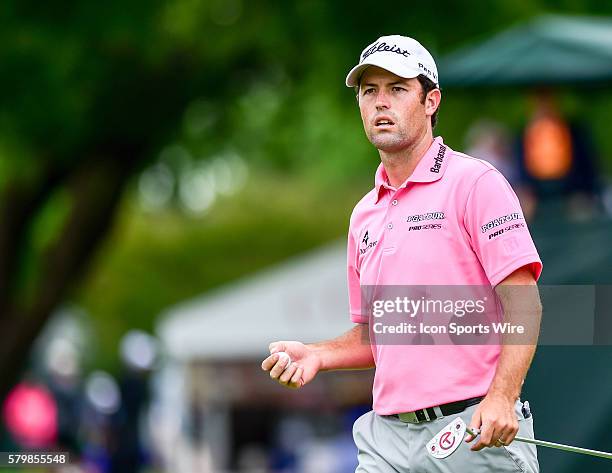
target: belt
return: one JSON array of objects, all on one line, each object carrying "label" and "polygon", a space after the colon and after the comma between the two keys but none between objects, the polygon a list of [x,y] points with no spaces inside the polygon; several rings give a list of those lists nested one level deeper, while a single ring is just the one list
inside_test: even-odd
[{"label": "belt", "polygon": [[441,417],[454,415],[463,411],[468,407],[478,404],[483,398],[482,396],[449,403],[438,406],[426,408],[410,412],[407,412],[390,415],[397,418],[403,422],[410,423],[420,423],[434,420]]}]

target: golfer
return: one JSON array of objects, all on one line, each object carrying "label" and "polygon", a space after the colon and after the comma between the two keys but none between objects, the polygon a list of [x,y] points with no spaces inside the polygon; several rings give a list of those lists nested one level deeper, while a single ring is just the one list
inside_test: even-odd
[{"label": "golfer", "polygon": [[[535,344],[380,344],[371,342],[371,316],[362,304],[361,288],[368,286],[465,286],[494,288],[505,316],[519,308],[540,317],[541,309],[536,283],[543,267],[527,227],[517,197],[504,177],[491,164],[455,151],[433,134],[441,101],[437,67],[430,53],[413,38],[395,35],[382,37],[364,49],[357,64],[348,74],[345,85],[355,88],[366,137],[378,149],[381,161],[375,176],[375,186],[355,207],[350,220],[347,260],[350,313],[354,328],[333,340],[310,344],[293,341],[276,341],[269,345],[270,356],[263,361],[262,369],[284,386],[298,389],[311,381],[319,371],[376,368],[373,389],[373,410],[358,418],[352,431],[358,450],[358,472],[539,472],[535,446],[512,441],[517,434],[533,439],[533,420],[527,403],[519,401],[521,388],[535,351]],[[471,429],[481,429],[480,437],[469,437],[450,457],[434,458],[424,447],[455,418],[460,416]],[[276,353],[285,351],[290,357],[281,356]]]}]

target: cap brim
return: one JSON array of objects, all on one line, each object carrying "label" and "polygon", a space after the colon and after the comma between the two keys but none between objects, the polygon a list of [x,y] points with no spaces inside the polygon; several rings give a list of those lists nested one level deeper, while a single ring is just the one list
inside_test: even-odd
[{"label": "cap brim", "polygon": [[423,72],[416,69],[405,67],[390,59],[380,55],[378,58],[371,60],[367,60],[351,69],[346,78],[345,82],[347,87],[354,87],[358,85],[360,77],[367,68],[371,66],[376,66],[386,70],[403,78],[414,78]]}]

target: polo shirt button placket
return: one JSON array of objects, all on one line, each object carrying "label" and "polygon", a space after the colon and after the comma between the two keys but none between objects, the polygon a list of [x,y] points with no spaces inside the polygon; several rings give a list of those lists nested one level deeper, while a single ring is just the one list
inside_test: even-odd
[{"label": "polo shirt button placket", "polygon": [[[393,219],[395,218],[395,209],[398,204],[398,199],[393,196],[392,200],[390,201],[390,205],[388,204],[386,216],[389,220],[387,220],[386,228],[388,233],[387,237],[385,238],[386,244],[383,250],[386,253],[394,250],[395,246],[395,237],[394,232],[391,231],[394,229]],[[395,193],[397,196],[397,191]]]}]

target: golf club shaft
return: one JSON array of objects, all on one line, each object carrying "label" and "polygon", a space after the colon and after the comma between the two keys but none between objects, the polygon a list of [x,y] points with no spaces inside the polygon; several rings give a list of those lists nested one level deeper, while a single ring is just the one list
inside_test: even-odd
[{"label": "golf club shaft", "polygon": [[[533,444],[539,446],[561,450],[576,453],[604,458],[608,459],[612,459],[612,453],[594,450],[572,446],[556,443],[534,439],[532,439],[516,436],[514,440],[515,441]],[[479,435],[480,431],[472,432],[469,428],[465,431],[471,435]]]},{"label": "golf club shaft", "polygon": [[525,438],[517,436],[514,440],[539,446],[562,450],[576,453],[599,457],[608,459],[612,459],[612,453],[594,450],[572,446],[540,440]]}]

